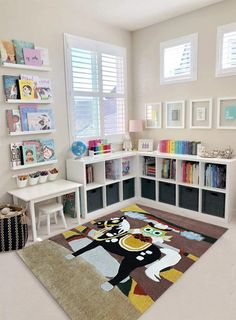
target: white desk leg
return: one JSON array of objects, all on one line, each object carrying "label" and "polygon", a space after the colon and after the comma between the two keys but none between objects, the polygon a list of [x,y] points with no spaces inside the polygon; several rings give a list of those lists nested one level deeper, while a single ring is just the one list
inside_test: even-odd
[{"label": "white desk leg", "polygon": [[30,201],[29,205],[29,209],[31,218],[32,232],[33,236],[33,240],[34,242],[37,241],[37,235],[36,226],[35,211],[34,202]]},{"label": "white desk leg", "polygon": [[80,199],[79,192],[79,188],[76,188],[75,193],[75,211],[76,209],[78,223],[80,223]]},{"label": "white desk leg", "polygon": [[13,196],[13,201],[14,205],[18,205],[18,198],[15,196]]}]

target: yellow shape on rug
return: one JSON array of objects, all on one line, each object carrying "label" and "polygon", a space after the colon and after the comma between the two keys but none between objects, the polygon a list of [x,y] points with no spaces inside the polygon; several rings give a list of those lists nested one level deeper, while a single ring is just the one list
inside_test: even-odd
[{"label": "yellow shape on rug", "polygon": [[142,313],[143,313],[152,305],[154,301],[152,300],[150,296],[146,295],[143,295],[135,294],[134,291],[137,284],[137,282],[136,281],[132,279],[132,283],[130,291],[128,296],[129,300],[136,308],[138,310]]},{"label": "yellow shape on rug", "polygon": [[131,205],[127,207],[120,210],[122,212],[127,212],[129,211],[143,213],[148,213],[148,212],[142,209],[136,205]]},{"label": "yellow shape on rug", "polygon": [[179,271],[176,269],[172,268],[171,270],[160,272],[161,277],[164,278],[169,281],[173,283],[177,281],[181,276],[183,273]]}]

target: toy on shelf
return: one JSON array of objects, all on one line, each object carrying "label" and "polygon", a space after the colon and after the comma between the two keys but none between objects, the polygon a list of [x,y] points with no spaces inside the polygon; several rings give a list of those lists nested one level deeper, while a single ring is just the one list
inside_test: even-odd
[{"label": "toy on shelf", "polygon": [[108,143],[106,139],[98,139],[94,140],[90,140],[88,144],[89,144],[89,156],[93,156],[97,155],[106,154],[111,152],[111,144]]},{"label": "toy on shelf", "polygon": [[79,158],[80,158],[85,154],[87,150],[87,146],[81,141],[74,141],[71,146],[71,150],[74,155]]}]

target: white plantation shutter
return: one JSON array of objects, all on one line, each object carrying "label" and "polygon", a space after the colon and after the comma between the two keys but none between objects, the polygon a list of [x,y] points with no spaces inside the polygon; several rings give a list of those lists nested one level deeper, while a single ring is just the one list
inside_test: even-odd
[{"label": "white plantation shutter", "polygon": [[83,38],[80,38],[69,35],[65,35],[67,78],[68,95],[70,122],[71,140],[91,138],[117,136],[124,134],[125,130],[126,98],[126,69],[126,52],[124,48],[119,47]]},{"label": "white plantation shutter", "polygon": [[232,75],[236,74],[236,23],[232,24],[218,27],[217,48],[217,56],[216,75],[220,76],[225,75]]},{"label": "white plantation shutter", "polygon": [[160,67],[161,74],[160,75],[160,80],[161,84],[164,84],[183,81],[192,81],[197,79],[197,38],[198,38],[197,34],[193,34],[188,36],[161,43],[160,48],[161,52],[160,53],[161,58]]}]

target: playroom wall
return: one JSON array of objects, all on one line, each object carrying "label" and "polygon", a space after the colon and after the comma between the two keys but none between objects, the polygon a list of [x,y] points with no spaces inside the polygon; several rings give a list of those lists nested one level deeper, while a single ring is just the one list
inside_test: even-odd
[{"label": "playroom wall", "polygon": [[[13,173],[9,168],[9,144],[12,142],[30,139],[36,139],[36,136],[18,137],[8,137],[7,132],[5,116],[5,110],[17,106],[4,103],[3,87],[2,82],[2,74],[18,74],[22,73],[29,74],[37,74],[43,77],[51,79],[54,98],[54,102],[51,107],[54,107],[56,120],[56,133],[48,136],[55,139],[58,162],[57,166],[59,169],[61,177],[65,177],[65,161],[68,155],[69,143],[65,81],[63,36],[63,33],[67,33],[106,42],[127,48],[127,59],[128,67],[130,64],[130,55],[131,33],[107,25],[89,16],[81,4],[82,1],[78,2],[74,0],[33,0],[11,1],[0,0],[0,39],[10,40],[14,38],[21,40],[31,41],[40,46],[48,48],[49,52],[50,63],[52,68],[51,72],[33,72],[18,69],[14,70],[4,68],[0,68],[0,146],[1,150],[0,165],[0,203],[10,200],[5,192],[16,187],[15,181],[12,177]],[[128,69],[128,90],[131,84],[130,79],[130,69]],[[128,91],[128,105],[131,105],[131,97]]]},{"label": "playroom wall", "polygon": [[[216,129],[216,123],[217,97],[236,97],[236,76],[215,78],[216,44],[216,38],[217,26],[226,24],[236,22],[236,0],[230,0],[221,2],[217,4],[151,26],[132,33],[132,60],[133,64],[132,68],[133,90],[133,118],[138,119],[144,119],[145,113],[144,107],[145,103],[183,100],[187,100],[186,109],[186,129],[147,129],[140,135],[144,138],[152,138],[156,141],[155,148],[157,145],[157,141],[161,139],[167,139],[194,140],[201,141],[210,147],[222,147],[231,146],[236,154],[236,130],[222,130]],[[160,85],[160,42],[169,40],[194,33],[198,32],[198,77],[197,81],[177,84],[164,85]],[[193,99],[210,98],[211,96],[214,100],[213,107],[213,129],[207,130],[203,130],[189,129],[189,100]],[[163,117],[163,122],[165,125],[165,117]]]}]

